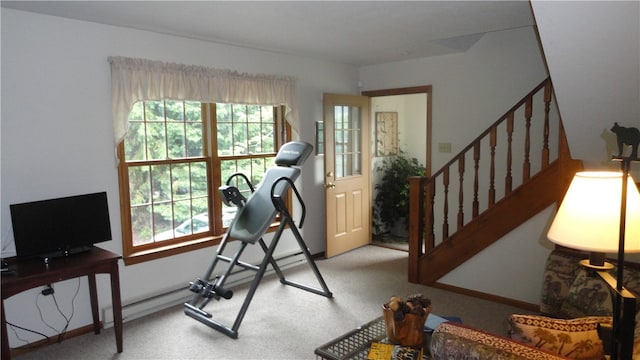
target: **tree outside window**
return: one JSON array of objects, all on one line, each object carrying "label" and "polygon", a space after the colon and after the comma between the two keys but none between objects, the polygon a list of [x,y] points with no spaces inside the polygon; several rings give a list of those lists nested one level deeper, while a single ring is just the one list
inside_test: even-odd
[{"label": "tree outside window", "polygon": [[[129,129],[119,149],[120,161],[119,169],[123,233],[123,246],[125,258],[152,253],[151,258],[161,257],[160,252],[171,254],[210,245],[218,241],[235,215],[236,207],[224,207],[216,189],[235,173],[244,173],[255,186],[267,168],[273,166],[273,160],[280,140],[287,131],[282,128],[281,111],[280,107],[236,104],[211,104],[189,101],[172,101],[166,100],[137,102],[129,114]],[[233,184],[248,196],[250,189],[240,177],[235,177]],[[145,260],[139,259],[128,261],[134,263]]]}]

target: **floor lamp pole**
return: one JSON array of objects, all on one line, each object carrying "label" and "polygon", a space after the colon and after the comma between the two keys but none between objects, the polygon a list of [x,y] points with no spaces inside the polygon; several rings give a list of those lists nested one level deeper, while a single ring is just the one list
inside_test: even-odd
[{"label": "floor lamp pole", "polygon": [[[613,337],[611,358],[614,360],[632,360],[633,348],[636,310],[636,298],[623,287],[624,261],[625,245],[626,217],[628,180],[630,169],[632,159],[622,157],[614,159],[622,162],[622,182],[619,236],[617,268],[617,276],[614,291],[616,296],[613,305]],[[609,283],[610,287],[614,284]]]},{"label": "floor lamp pole", "polygon": [[616,290],[622,290],[623,269],[625,249],[626,214],[628,185],[628,179],[630,170],[631,160],[630,158],[622,158],[621,169],[622,167],[622,183],[621,198],[620,219],[619,234],[618,257],[617,279],[619,279]]}]

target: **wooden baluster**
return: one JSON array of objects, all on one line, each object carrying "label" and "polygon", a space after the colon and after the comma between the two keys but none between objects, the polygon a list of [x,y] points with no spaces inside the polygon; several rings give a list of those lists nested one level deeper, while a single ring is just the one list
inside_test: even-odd
[{"label": "wooden baluster", "polygon": [[558,158],[564,161],[571,159],[571,155],[569,149],[568,143],[566,138],[566,134],[561,120],[558,123]]},{"label": "wooden baluster", "polygon": [[425,216],[428,222],[427,229],[427,240],[425,244],[425,251],[427,253],[435,247],[434,219],[435,194],[436,190],[435,182],[435,178],[431,178],[427,185],[427,195],[426,199],[428,206],[426,207]]},{"label": "wooden baluster", "polygon": [[411,176],[409,180],[409,253],[417,254],[416,259],[425,252],[422,251],[424,241],[423,237],[424,231],[424,213],[426,197],[424,190],[425,177]]},{"label": "wooden baluster", "polygon": [[457,229],[458,231],[463,227],[464,223],[463,200],[464,196],[463,186],[464,178],[465,162],[464,153],[459,156],[458,161],[459,185],[459,198],[457,224]]},{"label": "wooden baluster", "polygon": [[547,81],[544,88],[544,115],[545,113],[544,122],[544,133],[542,155],[541,154],[542,169],[546,168],[549,164],[549,125],[549,120],[550,104],[552,96],[552,91],[551,82]]},{"label": "wooden baluster", "polygon": [[[449,192],[455,191],[451,179],[454,163],[458,161],[459,190],[458,194],[457,231],[461,230],[465,225],[465,214],[464,191],[469,190],[469,186],[464,185],[466,153],[473,147],[474,155],[474,195],[472,205],[474,219],[479,211],[478,191],[479,187],[479,164],[482,148],[481,142],[488,136],[490,156],[490,175],[488,191],[488,207],[495,206],[497,201],[496,177],[504,176],[505,186],[505,197],[513,193],[513,163],[514,159],[513,142],[515,127],[515,111],[524,111],[525,121],[523,139],[524,144],[523,183],[531,180],[531,145],[535,151],[539,145],[537,136],[532,140],[536,141],[531,144],[531,130],[533,110],[533,106],[539,107],[538,99],[543,98],[544,104],[543,142],[541,153],[541,169],[548,168],[551,161],[549,148],[555,146],[553,138],[549,139],[550,125],[555,126],[555,121],[551,124],[551,103],[553,99],[553,90],[551,82],[547,79],[515,105],[495,124],[467,146],[463,152],[453,158],[436,173],[438,177],[442,175],[443,179],[425,178],[423,185],[424,197],[420,198],[424,203],[424,211],[421,217],[425,227],[420,230],[424,241],[425,253],[431,253],[435,248],[436,243],[434,227],[435,200],[438,196],[438,202],[443,201],[442,240],[438,247],[449,241],[451,231],[449,221],[451,207],[456,205],[449,205]],[[506,122],[506,162],[505,175],[502,175],[501,166],[496,166],[497,137],[502,136],[497,128]],[[562,162],[570,160],[570,155],[562,122],[558,120],[558,148],[557,159]],[[409,275],[412,276],[412,271],[417,272],[418,267],[423,270],[424,262],[418,266],[415,257],[411,253],[416,246],[410,246],[410,257]],[[443,184],[443,189],[436,195],[437,183]],[[534,132],[538,132],[537,121],[534,125]],[[502,156],[502,147],[498,157]],[[515,138],[520,139],[520,132]],[[536,104],[532,104],[535,96]]]},{"label": "wooden baluster", "polygon": [[418,209],[418,216],[419,221],[418,228],[418,234],[419,242],[417,247],[420,251],[419,254],[420,256],[424,254],[424,249],[426,229],[426,224],[425,207],[426,203],[424,201],[426,194],[426,184],[429,179],[428,177],[420,177],[419,188],[420,192],[417,198],[419,200]]},{"label": "wooden baluster", "polygon": [[409,235],[408,239],[409,249],[409,261],[408,276],[410,281],[414,282],[418,282],[419,278],[418,261],[423,254],[424,241],[423,237],[424,231],[424,222],[425,186],[426,177],[409,177]]},{"label": "wooden baluster", "polygon": [[443,210],[444,216],[443,221],[442,236],[442,240],[445,241],[449,236],[449,227],[448,220],[449,208],[448,203],[449,181],[449,167],[445,167],[443,173],[444,198]]},{"label": "wooden baluster", "polygon": [[478,217],[479,211],[478,191],[479,185],[479,170],[480,148],[480,139],[474,143],[474,190],[472,208],[472,218]]},{"label": "wooden baluster", "polygon": [[505,182],[505,195],[510,194],[512,190],[512,139],[514,128],[514,117],[513,113],[510,113],[507,118],[507,164]]},{"label": "wooden baluster", "polygon": [[523,168],[523,183],[530,179],[530,131],[532,111],[532,96],[528,96],[525,106],[525,126],[526,130],[525,135],[524,161]]},{"label": "wooden baluster", "polygon": [[497,127],[495,126],[491,128],[490,135],[490,151],[491,155],[490,164],[490,178],[488,206],[490,207],[495,204],[495,150],[497,142]]}]

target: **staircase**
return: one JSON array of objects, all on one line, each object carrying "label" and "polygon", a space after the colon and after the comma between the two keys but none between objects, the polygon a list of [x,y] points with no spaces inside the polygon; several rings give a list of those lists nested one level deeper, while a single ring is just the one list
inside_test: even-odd
[{"label": "staircase", "polygon": [[549,206],[561,200],[575,172],[582,169],[582,163],[571,158],[561,120],[553,99],[553,88],[549,78],[535,88],[431,177],[410,177],[409,254],[409,281],[427,285],[431,284]]}]

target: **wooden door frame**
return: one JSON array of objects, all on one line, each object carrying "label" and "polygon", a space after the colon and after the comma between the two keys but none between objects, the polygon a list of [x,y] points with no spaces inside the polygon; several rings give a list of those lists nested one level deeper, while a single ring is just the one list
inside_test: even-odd
[{"label": "wooden door frame", "polygon": [[424,85],[426,86],[421,86],[398,88],[375,90],[362,91],[360,95],[370,97],[377,97],[399,95],[404,95],[425,93],[427,95],[426,127],[426,132],[425,136],[426,140],[426,165],[425,163],[426,176],[431,176],[432,150],[432,90],[432,85]]}]

